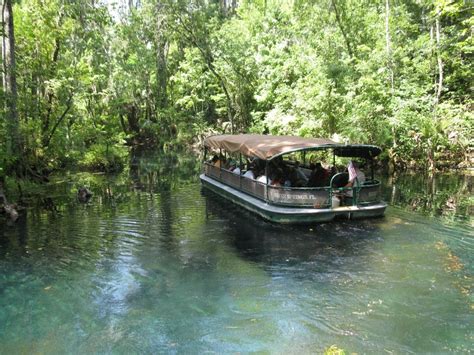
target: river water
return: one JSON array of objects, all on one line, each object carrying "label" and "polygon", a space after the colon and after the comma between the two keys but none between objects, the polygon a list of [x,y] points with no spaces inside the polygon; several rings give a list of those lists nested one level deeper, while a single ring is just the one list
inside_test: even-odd
[{"label": "river water", "polygon": [[[29,195],[31,207],[15,225],[0,224],[0,353],[246,353],[307,354],[322,353],[332,345],[348,353],[472,353],[474,336],[473,262],[472,176],[444,175],[431,178],[413,174],[387,179],[384,195],[390,205],[384,218],[359,221],[343,221],[307,226],[281,226],[268,223],[201,190],[198,178],[199,167],[191,157],[170,156],[132,161],[131,167],[118,176],[87,174],[68,174],[56,177],[39,196]],[[86,185],[94,192],[93,198],[86,204],[79,203],[74,195],[78,186]]]}]

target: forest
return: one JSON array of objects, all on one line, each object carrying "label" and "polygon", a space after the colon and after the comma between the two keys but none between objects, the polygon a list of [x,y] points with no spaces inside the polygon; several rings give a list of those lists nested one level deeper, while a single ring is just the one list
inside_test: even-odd
[{"label": "forest", "polygon": [[156,150],[199,149],[204,136],[216,133],[269,133],[332,138],[341,142],[371,143],[383,147],[382,160],[396,169],[430,170],[468,167],[473,157],[473,29],[472,2],[460,0],[124,0],[4,0],[2,8],[2,119],[0,129],[0,173],[2,177],[27,178],[43,182],[52,172],[73,167],[88,170],[115,171],[122,168],[131,148]]}]

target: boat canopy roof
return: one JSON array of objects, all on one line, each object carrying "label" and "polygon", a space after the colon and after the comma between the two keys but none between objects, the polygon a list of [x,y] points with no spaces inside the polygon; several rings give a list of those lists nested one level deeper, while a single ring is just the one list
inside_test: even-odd
[{"label": "boat canopy roof", "polygon": [[373,158],[380,154],[381,148],[371,145],[348,145],[337,143],[329,139],[323,138],[307,138],[292,136],[277,136],[249,134],[241,134],[239,135],[216,135],[206,138],[203,145],[208,148],[221,149],[231,153],[239,152],[247,156],[256,157],[266,160],[270,160],[280,155],[298,151],[329,149],[334,149],[334,152],[337,156],[348,157]]}]

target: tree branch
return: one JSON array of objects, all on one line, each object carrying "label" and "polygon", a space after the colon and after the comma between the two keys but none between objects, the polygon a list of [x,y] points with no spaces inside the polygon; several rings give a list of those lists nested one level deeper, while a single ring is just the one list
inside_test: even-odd
[{"label": "tree branch", "polygon": [[353,57],[353,51],[343,25],[342,22],[338,8],[335,0],[331,0],[332,6],[333,6],[336,18],[336,20],[343,36],[347,47],[348,52],[351,58]]},{"label": "tree branch", "polygon": [[59,125],[63,120],[69,111],[71,109],[72,105],[73,94],[71,94],[67,102],[67,106],[63,113],[62,114],[58,119],[52,129],[48,137],[43,144],[43,147],[47,147],[49,144],[56,130]]}]

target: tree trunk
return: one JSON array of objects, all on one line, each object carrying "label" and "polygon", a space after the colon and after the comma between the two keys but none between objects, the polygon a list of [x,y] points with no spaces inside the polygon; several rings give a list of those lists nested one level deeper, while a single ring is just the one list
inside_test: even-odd
[{"label": "tree trunk", "polygon": [[429,139],[428,154],[428,169],[430,172],[434,172],[436,169],[435,152],[435,148],[434,144],[431,139]]},{"label": "tree trunk", "polygon": [[232,15],[235,11],[238,5],[237,2],[237,0],[221,0],[219,1],[220,5],[220,9],[222,14],[227,17],[227,16]]},{"label": "tree trunk", "polygon": [[140,132],[139,118],[137,110],[135,104],[128,104],[127,106],[126,104],[127,118],[129,130],[130,131],[136,134],[139,134]]},{"label": "tree trunk", "polygon": [[443,86],[443,62],[441,56],[441,46],[440,42],[441,42],[440,38],[441,36],[440,31],[441,33],[441,28],[439,18],[439,11],[436,17],[435,23],[436,35],[436,43],[437,53],[438,75],[438,79],[436,95],[436,103],[438,103],[442,92]]},{"label": "tree trunk", "polygon": [[17,93],[15,53],[15,49],[14,26],[13,17],[12,0],[4,0],[2,8],[2,19],[3,29],[2,44],[3,66],[3,86],[5,97],[6,125],[6,153],[16,158],[19,158],[20,152],[20,142],[19,123],[17,107]]},{"label": "tree trunk", "polygon": [[391,47],[390,25],[389,27],[390,19],[390,7],[389,0],[386,0],[385,24],[386,49],[387,61],[387,65],[389,73],[389,78],[391,90],[392,95],[393,95],[394,87],[394,80],[393,61]]},{"label": "tree trunk", "polygon": [[[386,0],[385,5],[385,30],[386,48],[387,64],[387,68],[389,73],[389,77],[390,91],[392,98],[394,93],[394,76],[393,63],[391,43],[390,28],[390,5],[389,0]],[[395,126],[392,122],[391,128],[392,140],[392,148],[389,152],[390,160],[391,158],[396,166],[397,164],[397,157],[396,150],[397,146],[396,131]]]},{"label": "tree trunk", "polygon": [[167,107],[167,84],[168,80],[167,65],[166,55],[168,44],[166,40],[160,40],[157,44],[157,107],[162,109]]},{"label": "tree trunk", "polygon": [[134,4],[133,0],[128,0],[128,7],[129,13],[131,16],[133,11],[136,7],[135,8]]},{"label": "tree trunk", "polygon": [[[51,118],[53,111],[53,102],[55,98],[55,95],[51,88],[46,92],[46,102],[47,100],[46,108],[46,112],[42,116],[42,127],[41,125],[42,133],[42,140],[43,148],[47,146],[47,141],[49,141],[49,131],[51,123]],[[59,38],[55,38],[53,55],[51,59],[51,63],[49,66],[49,74],[52,79],[56,75],[60,52],[61,50],[61,42]],[[59,16],[57,25],[59,29],[62,26],[64,14],[62,11]]]},{"label": "tree trunk", "polygon": [[336,18],[337,23],[342,34],[348,51],[350,57],[352,58],[353,56],[353,50],[350,42],[345,29],[343,25],[341,17],[338,6],[337,5],[335,0],[331,0],[332,6],[334,10]]},{"label": "tree trunk", "polygon": [[156,36],[156,68],[157,90],[157,109],[165,109],[167,105],[167,87],[168,77],[167,66],[168,40],[166,39],[165,28],[166,25],[163,6],[159,0],[156,6],[156,23],[157,27]]}]

